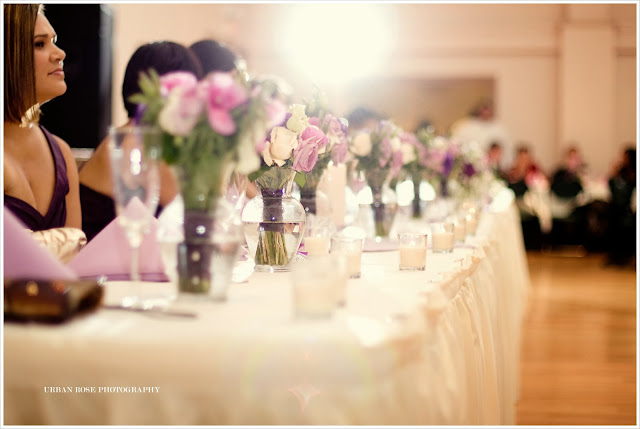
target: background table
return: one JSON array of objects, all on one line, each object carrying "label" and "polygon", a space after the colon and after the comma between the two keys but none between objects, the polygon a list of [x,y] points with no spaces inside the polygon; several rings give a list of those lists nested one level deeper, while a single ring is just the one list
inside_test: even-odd
[{"label": "background table", "polygon": [[[196,319],[103,309],[60,326],[4,324],[4,424],[182,424],[515,424],[514,408],[518,393],[520,326],[529,283],[518,213],[510,191],[504,190],[482,214],[476,235],[451,254],[428,254],[426,272],[398,272],[398,251],[364,253],[362,278],[348,281],[347,303],[330,321],[294,321],[292,308],[290,274],[254,273],[247,283],[231,285],[227,303],[177,301],[173,307],[198,314]],[[128,282],[111,282],[106,284],[106,303],[116,302],[132,285]],[[168,283],[144,283],[140,286],[169,295],[175,287]],[[72,393],[50,392],[50,387],[71,388]],[[96,392],[76,392],[81,387],[95,388]],[[151,391],[131,392],[146,387]],[[98,391],[101,387],[119,391]]]}]

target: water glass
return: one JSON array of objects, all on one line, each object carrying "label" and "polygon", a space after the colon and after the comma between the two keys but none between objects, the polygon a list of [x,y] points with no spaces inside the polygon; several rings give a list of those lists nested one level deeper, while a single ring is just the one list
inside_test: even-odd
[{"label": "water glass", "polygon": [[346,264],[334,255],[327,254],[308,259],[295,264],[292,269],[292,292],[294,315],[295,319],[323,319],[330,318],[338,307],[344,305],[346,298],[347,275]]},{"label": "water glass", "polygon": [[427,244],[428,234],[422,233],[398,233],[398,245],[400,257],[399,268],[402,272],[404,270],[415,271],[424,271],[426,267]]},{"label": "water glass", "polygon": [[364,239],[361,237],[334,235],[331,239],[331,254],[337,255],[342,260],[346,263],[348,273],[350,278],[361,278],[361,261],[364,244]]},{"label": "water glass", "polygon": [[[157,128],[142,126],[126,126],[121,128],[110,127],[108,144],[113,185],[113,195],[117,216],[118,223],[124,228],[131,250],[131,258],[130,279],[134,282],[140,281],[139,266],[139,249],[144,237],[150,231],[150,225],[158,204],[160,183],[159,171],[160,149],[160,133]],[[136,306],[143,303],[137,293],[123,301],[123,305]]]}]

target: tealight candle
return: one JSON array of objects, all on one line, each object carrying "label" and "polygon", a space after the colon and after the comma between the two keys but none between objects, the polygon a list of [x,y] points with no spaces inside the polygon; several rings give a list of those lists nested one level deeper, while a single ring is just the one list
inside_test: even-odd
[{"label": "tealight candle", "polygon": [[454,225],[452,222],[435,222],[430,224],[432,240],[432,248],[434,253],[449,253],[453,252],[455,238]]},{"label": "tealight candle", "polygon": [[477,213],[475,212],[469,212],[466,216],[465,228],[467,235],[474,235],[476,231],[477,225]]},{"label": "tealight candle", "polygon": [[417,270],[424,271],[426,266],[427,242],[427,234],[417,233],[398,233],[398,245],[400,257],[399,268],[401,270]]},{"label": "tealight candle", "polygon": [[466,232],[466,216],[459,216],[454,219],[454,231],[455,241],[461,243],[465,242]]}]

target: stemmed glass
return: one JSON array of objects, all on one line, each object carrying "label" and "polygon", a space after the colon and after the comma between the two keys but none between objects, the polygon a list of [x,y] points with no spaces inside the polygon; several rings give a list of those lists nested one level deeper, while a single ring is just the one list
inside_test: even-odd
[{"label": "stemmed glass", "polygon": [[[139,266],[139,249],[144,237],[149,231],[152,218],[158,206],[160,181],[159,174],[160,144],[160,133],[157,128],[142,126],[127,126],[118,128],[111,126],[109,130],[109,146],[110,162],[113,181],[113,195],[119,224],[124,228],[131,250],[130,280],[135,283],[139,283],[140,279]],[[122,306],[145,306],[140,297],[137,295],[124,298]]]}]

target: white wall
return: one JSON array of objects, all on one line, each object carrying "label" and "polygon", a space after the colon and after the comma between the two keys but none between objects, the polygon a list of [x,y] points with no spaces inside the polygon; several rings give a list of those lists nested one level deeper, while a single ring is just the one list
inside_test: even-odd
[{"label": "white wall", "polygon": [[[514,139],[530,142],[543,169],[550,170],[555,166],[568,139],[578,139],[589,163],[596,173],[606,173],[624,142],[636,142],[636,21],[635,5],[499,4],[370,4],[362,6],[384,8],[386,15],[398,18],[394,27],[397,43],[391,59],[377,70],[377,77],[384,76],[386,84],[397,82],[398,93],[406,93],[407,80],[465,78],[493,79],[497,116],[508,128]],[[226,42],[246,58],[250,72],[278,74],[291,83],[302,97],[308,94],[312,84],[306,77],[293,71],[287,55],[281,48],[282,29],[289,23],[291,10],[304,4],[114,4],[114,77],[113,118],[116,123],[124,121],[125,116],[119,92],[126,62],[137,46],[146,42],[163,39],[189,44],[199,39],[209,37]],[[583,74],[579,65],[580,52],[591,50],[596,44],[598,55],[607,56],[606,67]],[[345,114],[354,106],[345,96],[348,92],[343,85],[325,86],[336,113]],[[421,112],[386,112],[408,127],[422,117]],[[587,108],[577,95],[586,90],[584,85],[592,85],[588,102],[606,101],[594,111]],[[331,22],[310,23],[308,31],[331,31]],[[584,37],[570,40],[565,31],[570,24],[578,27]],[[469,106],[442,106],[442,112],[467,112]],[[600,34],[580,24],[598,22]],[[403,102],[393,101],[384,106],[402,106]],[[335,7],[335,13],[340,13],[340,4],[326,7]],[[420,106],[416,101],[406,100],[409,105]],[[592,79],[601,80],[594,88]],[[604,121],[593,120],[596,116],[603,117]]]}]

